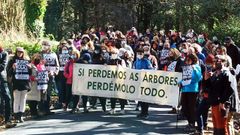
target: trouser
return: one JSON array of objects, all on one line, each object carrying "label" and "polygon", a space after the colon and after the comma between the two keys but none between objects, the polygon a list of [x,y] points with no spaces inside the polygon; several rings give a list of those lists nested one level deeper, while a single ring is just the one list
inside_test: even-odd
[{"label": "trouser", "polygon": [[5,122],[6,122],[10,121],[11,111],[11,98],[9,90],[7,85],[7,81],[6,83],[1,77],[0,79],[0,92],[1,100],[4,101],[4,105],[2,106],[4,106],[5,114],[4,113],[5,117]]},{"label": "trouser", "polygon": [[65,94],[66,96],[66,79],[63,75],[63,71],[60,71],[58,75],[58,77],[59,78],[55,79],[56,83],[56,88],[57,86],[59,100],[57,101],[61,104],[64,103],[66,99]]},{"label": "trouser", "polygon": [[207,100],[209,99],[206,98],[204,98],[198,101],[199,103],[197,107],[197,111],[196,114],[197,112],[197,117],[198,131],[202,131],[204,127],[208,127],[207,126],[208,113],[210,106]]},{"label": "trouser", "polygon": [[187,118],[188,124],[193,125],[195,125],[196,109],[197,93],[191,92],[183,92],[182,95],[181,100],[183,112],[186,118]]},{"label": "trouser", "polygon": [[214,130],[214,135],[228,135],[227,120],[228,119],[223,117],[225,116],[222,116],[221,111],[219,105],[215,105],[213,106],[212,107],[212,119]]},{"label": "trouser", "polygon": [[65,98],[66,96],[65,100],[65,104],[67,108],[72,99],[72,85],[70,84],[66,84],[66,93]]},{"label": "trouser", "polygon": [[78,95],[72,95],[72,84],[66,84],[66,100],[65,103],[67,108],[69,104],[72,100],[73,104],[73,109],[77,108],[77,107],[79,100],[80,96]]},{"label": "trouser", "polygon": [[91,105],[92,107],[96,106],[97,102],[97,98],[98,99],[100,100],[100,104],[101,104],[103,110],[106,110],[106,98],[104,97],[95,97],[91,96],[91,100],[92,98],[91,102],[92,100]]},{"label": "trouser", "polygon": [[139,103],[141,107],[141,114],[144,115],[148,115],[149,103],[143,102],[139,102]]},{"label": "trouser", "polygon": [[13,107],[14,109],[14,113],[24,113],[25,111],[26,104],[27,94],[28,91],[26,90],[18,91],[20,90],[14,90],[13,94],[14,96],[14,103]]},{"label": "trouser", "polygon": [[[120,103],[121,109],[122,111],[124,109],[126,104],[127,104],[127,100],[123,99],[118,99]],[[117,98],[112,98],[110,99],[111,105],[111,109],[115,109],[116,105],[116,102]]]},{"label": "trouser", "polygon": [[50,76],[49,79],[48,83],[48,87],[46,93],[42,94],[44,97],[45,98],[46,96],[46,99],[42,100],[41,101],[39,104],[39,110],[44,113],[50,113],[50,102],[51,98],[50,98],[52,94],[53,91],[56,91],[56,86],[55,81],[53,76]]},{"label": "trouser", "polygon": [[88,96],[82,96],[83,109],[84,107],[86,110],[87,106]]},{"label": "trouser", "polygon": [[38,115],[37,109],[38,101],[28,101],[29,109],[30,107],[30,112],[32,116],[37,115]]}]

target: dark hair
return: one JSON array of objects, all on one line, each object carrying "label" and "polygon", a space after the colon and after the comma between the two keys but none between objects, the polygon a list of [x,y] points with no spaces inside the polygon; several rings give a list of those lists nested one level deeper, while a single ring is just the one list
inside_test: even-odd
[{"label": "dark hair", "polygon": [[197,58],[196,54],[191,54],[187,55],[187,56],[186,60],[187,58],[192,60],[192,64],[196,64],[198,61],[198,56]]},{"label": "dark hair", "polygon": [[136,51],[136,52],[143,53],[145,51],[141,48],[138,48]]}]

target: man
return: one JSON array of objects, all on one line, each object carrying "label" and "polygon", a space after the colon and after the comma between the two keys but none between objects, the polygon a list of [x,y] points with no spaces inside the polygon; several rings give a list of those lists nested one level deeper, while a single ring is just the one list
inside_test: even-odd
[{"label": "man", "polygon": [[6,76],[6,68],[7,58],[7,54],[3,49],[3,47],[0,43],[0,74],[1,72],[0,77],[0,98],[5,102],[4,106],[5,110],[5,128],[11,128],[16,126],[16,124],[11,123],[11,118],[10,120],[11,112],[11,98],[7,83]]},{"label": "man", "polygon": [[238,48],[235,44],[231,38],[232,37],[226,37],[225,39],[225,43],[227,50],[227,54],[231,57],[232,61],[232,65],[235,70],[236,68],[236,67],[240,62],[240,54],[238,50]]}]

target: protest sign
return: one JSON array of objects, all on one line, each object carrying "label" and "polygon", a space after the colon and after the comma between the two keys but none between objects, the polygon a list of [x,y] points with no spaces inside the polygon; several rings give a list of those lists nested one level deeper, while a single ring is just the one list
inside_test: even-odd
[{"label": "protest sign", "polygon": [[62,71],[64,71],[64,67],[67,63],[69,59],[70,55],[68,54],[59,54],[59,62],[60,66],[59,70]]},{"label": "protest sign", "polygon": [[119,98],[131,100],[135,100],[159,104],[170,105],[177,106],[178,102],[179,89],[178,84],[182,77],[181,73],[174,72],[170,72],[151,70],[139,70],[124,68],[117,66],[96,65],[82,64],[74,64],[73,79],[73,83],[72,87],[73,91],[73,94],[78,95],[83,95],[113,98]]},{"label": "protest sign", "polygon": [[37,89],[40,90],[46,90],[48,86],[48,71],[44,70],[46,71],[39,71],[37,74]]},{"label": "protest sign", "polygon": [[29,71],[28,66],[29,62],[26,60],[18,60],[17,58],[16,63],[16,71],[15,78],[18,80],[29,80]]},{"label": "protest sign", "polygon": [[183,66],[183,75],[182,79],[183,77],[182,85],[185,86],[190,84],[191,82],[193,69],[191,65],[187,65],[189,66]]}]

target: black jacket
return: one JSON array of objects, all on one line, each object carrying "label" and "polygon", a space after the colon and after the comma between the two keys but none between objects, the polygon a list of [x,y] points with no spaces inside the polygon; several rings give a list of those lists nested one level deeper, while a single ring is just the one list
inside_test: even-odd
[{"label": "black jacket", "polygon": [[229,45],[231,46],[227,46],[227,54],[231,57],[232,61],[232,64],[233,68],[237,68],[236,67],[240,62],[240,53],[239,49],[236,45],[232,44]]},{"label": "black jacket", "polygon": [[223,71],[222,73],[217,76],[213,75],[212,77],[207,80],[206,81],[206,87],[209,88],[209,95],[208,100],[209,98],[209,103],[212,105],[218,105],[220,103],[224,103],[230,99],[230,97],[233,93],[233,91],[230,85],[229,79],[226,73],[227,71]]},{"label": "black jacket", "polygon": [[[12,67],[15,62],[16,64],[16,60],[20,58],[14,57],[8,62],[8,69],[9,67],[8,72],[8,76],[11,76],[12,78],[13,90],[16,90],[21,91],[26,90],[30,91],[31,87],[30,84],[30,80],[17,80],[15,77],[16,72]],[[32,71],[29,67],[28,70],[28,74],[31,75]]]}]

